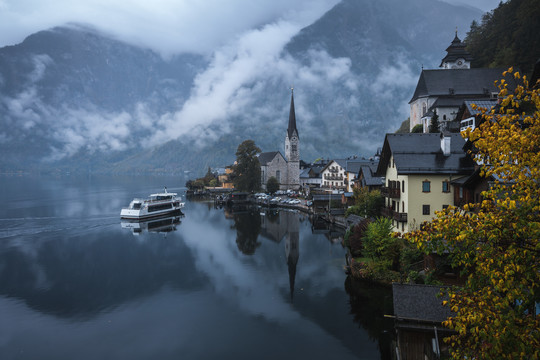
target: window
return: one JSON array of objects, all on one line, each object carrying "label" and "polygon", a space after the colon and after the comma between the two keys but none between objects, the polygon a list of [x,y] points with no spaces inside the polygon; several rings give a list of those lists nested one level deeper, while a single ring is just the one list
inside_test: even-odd
[{"label": "window", "polygon": [[296,152],[297,150],[297,145],[293,144],[292,146],[291,144],[292,150],[292,152]]},{"label": "window", "polygon": [[402,189],[402,191],[404,194],[405,190],[404,180],[402,180],[402,187],[401,185]]},{"label": "window", "polygon": [[450,183],[446,180],[442,182],[442,190],[445,194],[446,193],[450,192]]},{"label": "window", "polygon": [[423,215],[430,215],[430,205],[422,205],[422,209]]},{"label": "window", "polygon": [[279,184],[280,182],[281,184],[280,172],[278,169],[276,172],[276,178]]},{"label": "window", "polygon": [[422,192],[430,192],[430,181],[428,180],[424,180],[422,183]]},{"label": "window", "polygon": [[463,189],[461,186],[459,189],[459,198],[462,199],[463,197]]},{"label": "window", "polygon": [[448,205],[443,205],[442,208],[444,210],[448,208],[450,206]]}]

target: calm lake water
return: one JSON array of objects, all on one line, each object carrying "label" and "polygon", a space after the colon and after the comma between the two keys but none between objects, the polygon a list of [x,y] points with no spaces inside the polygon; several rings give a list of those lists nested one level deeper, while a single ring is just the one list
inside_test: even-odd
[{"label": "calm lake water", "polygon": [[233,213],[213,207],[212,202],[186,202],[185,217],[167,219],[159,223],[132,224],[120,222],[119,211],[135,197],[143,197],[167,187],[170,192],[183,193],[184,181],[173,177],[92,177],[88,178],[0,177],[0,359],[390,359],[392,324],[383,315],[392,313],[390,290],[351,281],[343,271],[346,250],[341,245],[339,232],[313,228],[306,215],[290,211],[272,212],[260,210]]}]

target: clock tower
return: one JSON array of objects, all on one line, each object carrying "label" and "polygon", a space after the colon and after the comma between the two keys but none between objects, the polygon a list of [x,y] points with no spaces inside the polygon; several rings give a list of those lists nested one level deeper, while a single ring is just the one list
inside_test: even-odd
[{"label": "clock tower", "polygon": [[300,163],[299,146],[300,144],[298,131],[296,125],[296,120],[294,102],[294,89],[291,87],[291,98],[289,118],[288,128],[285,140],[285,156],[288,163],[287,168],[288,168],[287,181],[287,188],[297,190],[300,185],[300,181],[299,177],[300,169],[299,170]]},{"label": "clock tower", "polygon": [[470,64],[472,57],[470,53],[465,49],[466,45],[458,38],[456,29],[455,37],[450,46],[446,49],[447,55],[441,60],[440,68],[445,69],[470,69]]}]

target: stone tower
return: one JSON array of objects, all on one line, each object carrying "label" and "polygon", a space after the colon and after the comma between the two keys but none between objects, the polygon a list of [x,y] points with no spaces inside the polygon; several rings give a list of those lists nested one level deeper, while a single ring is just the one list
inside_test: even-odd
[{"label": "stone tower", "polygon": [[285,155],[287,162],[287,188],[297,190],[300,186],[300,163],[299,146],[300,144],[298,131],[296,125],[296,121],[293,89],[291,89],[291,100],[288,127],[285,142]]}]

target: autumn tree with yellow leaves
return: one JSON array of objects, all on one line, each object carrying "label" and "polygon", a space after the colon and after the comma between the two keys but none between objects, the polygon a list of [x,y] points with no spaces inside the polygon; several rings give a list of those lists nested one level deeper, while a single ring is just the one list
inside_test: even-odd
[{"label": "autumn tree with yellow leaves", "polygon": [[536,359],[540,358],[540,189],[540,86],[529,86],[527,79],[509,69],[502,77],[511,76],[521,82],[514,91],[510,91],[504,78],[499,82],[501,106],[489,111],[483,108],[483,122],[473,131],[469,130],[463,135],[474,144],[474,155],[478,164],[482,164],[482,175],[493,180],[490,189],[482,194],[484,198],[480,204],[470,204],[461,209],[451,207],[439,213],[433,221],[425,224],[420,230],[407,234],[406,238],[413,242],[426,253],[449,254],[452,265],[461,269],[466,280],[464,285],[450,288],[444,305],[449,306],[455,315],[443,323],[456,333],[445,340],[450,344],[452,359]]}]

